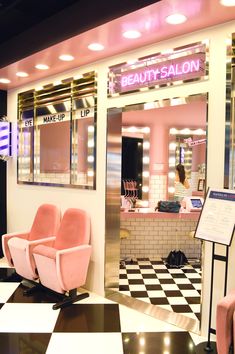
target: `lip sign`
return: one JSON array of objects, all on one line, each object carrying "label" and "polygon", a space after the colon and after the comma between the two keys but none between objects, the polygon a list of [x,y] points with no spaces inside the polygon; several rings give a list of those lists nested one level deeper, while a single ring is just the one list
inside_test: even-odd
[{"label": "lip sign", "polygon": [[200,71],[200,58],[195,60],[188,60],[181,63],[160,66],[153,69],[144,70],[139,72],[133,73],[134,74],[123,75],[121,79],[121,88],[128,86],[143,84],[147,82],[155,82],[159,80],[171,78],[178,76],[187,74]]}]

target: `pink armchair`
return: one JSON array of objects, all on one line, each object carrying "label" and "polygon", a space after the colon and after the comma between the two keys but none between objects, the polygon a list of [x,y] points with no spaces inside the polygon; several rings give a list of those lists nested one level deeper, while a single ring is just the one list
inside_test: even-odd
[{"label": "pink armchair", "polygon": [[[88,296],[88,293],[77,295],[77,288],[85,284],[89,264],[91,253],[91,246],[89,245],[90,237],[90,219],[86,212],[80,209],[70,208],[64,214],[62,218],[61,224],[52,246],[44,245],[39,245],[34,248],[33,252],[40,281],[43,286],[52,290],[57,293],[65,295],[62,301],[54,305],[53,309],[61,308],[65,306]],[[68,296],[66,296],[66,292],[68,292]]]},{"label": "pink armchair", "polygon": [[60,210],[54,205],[50,204],[42,204],[38,209],[36,214],[30,231],[22,233],[17,233],[5,234],[2,238],[3,252],[7,260],[9,265],[15,267],[16,272],[21,276],[26,279],[33,280],[39,278],[35,270],[35,264],[34,259],[32,253],[34,247],[38,244],[43,242],[51,244],[54,239],[53,237],[51,240],[51,236],[55,236],[58,230],[60,224],[61,216]]},{"label": "pink armchair", "polygon": [[234,314],[235,306],[235,289],[226,296],[221,300],[217,303],[216,318],[216,336],[217,350],[218,354],[230,354],[230,348],[233,343],[233,339],[235,338],[235,318]]}]

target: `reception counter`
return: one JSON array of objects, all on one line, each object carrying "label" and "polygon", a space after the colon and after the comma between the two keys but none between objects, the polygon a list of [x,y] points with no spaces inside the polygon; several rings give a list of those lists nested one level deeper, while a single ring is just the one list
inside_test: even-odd
[{"label": "reception counter", "polygon": [[156,260],[165,258],[171,250],[178,249],[184,252],[187,258],[194,258],[199,259],[201,250],[201,242],[193,237],[192,238],[192,233],[196,228],[200,213],[196,212],[169,213],[155,212],[154,209],[145,208],[141,208],[134,211],[121,211],[120,222],[121,222],[120,226],[121,230],[120,234],[121,240],[121,259],[128,257],[133,258],[148,258]]}]

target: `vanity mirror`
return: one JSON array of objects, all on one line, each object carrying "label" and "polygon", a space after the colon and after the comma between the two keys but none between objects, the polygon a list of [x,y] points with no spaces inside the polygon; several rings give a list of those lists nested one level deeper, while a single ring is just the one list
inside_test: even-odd
[{"label": "vanity mirror", "polygon": [[96,134],[96,80],[95,73],[91,72],[83,75],[81,78],[75,80],[71,79],[56,85],[48,85],[38,91],[34,90],[27,92],[20,93],[18,97],[18,127],[19,135],[18,158],[18,183],[28,183],[61,186],[95,189]]}]

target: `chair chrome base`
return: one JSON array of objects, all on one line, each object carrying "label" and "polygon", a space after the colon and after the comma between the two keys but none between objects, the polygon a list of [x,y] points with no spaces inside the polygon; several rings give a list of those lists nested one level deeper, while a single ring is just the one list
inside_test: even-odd
[{"label": "chair chrome base", "polygon": [[[59,293],[44,286],[40,283],[35,283],[37,282],[25,280],[26,282],[27,289],[24,290],[23,293],[24,296],[29,296],[34,294],[38,291],[41,290],[45,292],[50,296],[54,297],[58,302],[55,303],[52,308],[55,310],[61,308],[63,308],[83,299],[89,297],[89,293],[83,293],[77,294],[77,290],[76,288],[69,291],[67,295]],[[22,282],[23,284],[24,280],[24,278]]]},{"label": "chair chrome base", "polygon": [[69,295],[67,296],[65,295],[64,299],[61,301],[53,305],[53,310],[60,309],[58,308],[63,308],[83,299],[89,297],[89,293],[87,293],[77,294],[77,289],[72,289],[74,290],[69,291]]}]

